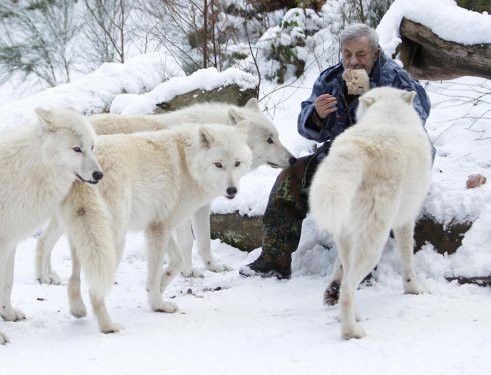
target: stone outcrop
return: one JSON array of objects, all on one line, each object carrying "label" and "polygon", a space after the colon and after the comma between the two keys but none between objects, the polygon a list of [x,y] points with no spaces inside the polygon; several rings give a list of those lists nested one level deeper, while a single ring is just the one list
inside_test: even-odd
[{"label": "stone outcrop", "polygon": [[[237,213],[231,214],[213,214],[211,217],[211,228],[212,238],[219,238],[224,242],[245,251],[251,251],[261,246],[262,240],[262,217],[250,217],[242,216]],[[461,245],[463,236],[470,228],[472,224],[468,222],[460,223],[451,223],[447,225],[441,224],[429,217],[422,217],[418,222],[415,228],[415,251],[419,250],[427,242],[431,243],[439,253],[454,254]]]},{"label": "stone outcrop", "polygon": [[182,107],[197,103],[214,101],[219,102],[223,102],[240,106],[245,105],[249,99],[258,97],[258,88],[245,90],[240,88],[237,84],[232,84],[230,85],[207,91],[203,90],[194,90],[185,94],[174,97],[171,101],[156,104],[159,109],[155,113],[160,113],[175,110]]}]

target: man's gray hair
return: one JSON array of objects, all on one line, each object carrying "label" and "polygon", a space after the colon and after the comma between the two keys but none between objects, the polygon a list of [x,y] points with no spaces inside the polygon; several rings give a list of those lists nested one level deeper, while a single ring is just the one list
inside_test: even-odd
[{"label": "man's gray hair", "polygon": [[369,45],[373,53],[377,50],[379,41],[378,36],[375,30],[367,25],[361,23],[357,23],[349,26],[345,28],[343,32],[341,32],[340,37],[340,42],[341,48],[345,42],[358,39],[362,37],[368,37]]}]

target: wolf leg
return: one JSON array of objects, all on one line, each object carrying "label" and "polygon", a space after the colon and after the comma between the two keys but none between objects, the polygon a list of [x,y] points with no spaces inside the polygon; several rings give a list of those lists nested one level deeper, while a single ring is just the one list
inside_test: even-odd
[{"label": "wolf leg", "polygon": [[172,263],[173,259],[169,258],[169,267],[163,273],[163,263],[165,250],[169,245],[171,234],[169,230],[163,224],[158,222],[150,225],[145,231],[145,235],[147,251],[147,289],[149,305],[152,311],[161,312],[175,312],[179,309],[176,304],[172,302],[164,302],[162,296],[162,292],[173,277],[181,271],[182,263],[182,258],[179,267],[173,267]]},{"label": "wolf leg", "polygon": [[193,228],[196,238],[198,250],[206,269],[215,272],[231,271],[233,268],[224,264],[218,264],[213,257],[211,250],[210,221],[211,206],[209,204],[199,208],[193,215],[192,218]]},{"label": "wolf leg", "polygon": [[196,268],[192,266],[192,257],[193,235],[191,228],[191,223],[189,220],[184,223],[178,227],[174,231],[178,245],[183,255],[183,266],[182,275],[186,277],[204,277],[203,272]]},{"label": "wolf leg", "polygon": [[50,219],[49,224],[45,231],[39,238],[37,242],[36,249],[35,266],[36,278],[40,284],[53,284],[57,285],[61,284],[60,278],[56,273],[52,271],[51,264],[51,254],[55,245],[64,232],[57,218],[55,216]]},{"label": "wolf leg", "polygon": [[160,287],[161,293],[164,293],[166,288],[175,277],[179,273],[182,268],[183,261],[178,247],[174,237],[170,236],[168,243],[168,245],[165,249],[168,256],[169,262],[168,266],[163,273],[161,280],[161,285]]},{"label": "wolf leg", "polygon": [[328,286],[324,293],[324,303],[331,306],[337,304],[339,297],[339,291],[341,282],[343,275],[343,268],[342,268],[340,256],[338,255],[336,258],[334,266],[332,275]]},{"label": "wolf leg", "polygon": [[357,241],[352,243],[352,247],[348,249],[342,245],[347,243],[347,239],[336,240],[340,253],[343,270],[343,277],[341,283],[339,298],[341,313],[341,320],[342,336],[346,339],[357,338],[361,338],[365,336],[365,332],[361,325],[356,322],[356,314],[354,304],[354,295],[358,286],[365,276],[375,267],[379,260],[388,235],[389,228],[379,224],[373,224],[369,231],[365,228],[360,230],[357,234]]},{"label": "wolf leg", "polygon": [[419,287],[414,270],[414,241],[413,237],[414,227],[414,223],[409,223],[394,229],[394,236],[400,252],[402,267],[402,279],[404,292],[407,294],[420,294],[423,290]]},{"label": "wolf leg", "polygon": [[7,321],[18,321],[26,319],[25,314],[20,310],[11,306],[11,297],[13,282],[16,247],[11,245],[0,249],[0,265],[4,265],[2,272],[0,275],[1,282],[0,297],[0,316]]},{"label": "wolf leg", "polygon": [[89,289],[89,293],[92,307],[93,311],[96,316],[98,322],[99,328],[102,333],[114,333],[118,332],[125,327],[121,325],[112,321],[107,311],[105,304],[105,298],[98,293],[92,289]]},{"label": "wolf leg", "polygon": [[9,340],[7,336],[1,332],[0,333],[0,345],[4,345],[9,342]]},{"label": "wolf leg", "polygon": [[80,280],[81,266],[80,261],[76,253],[76,249],[72,243],[70,243],[70,247],[72,263],[72,273],[70,278],[68,282],[68,287],[67,287],[69,303],[70,311],[71,315],[77,318],[81,318],[87,316],[87,311],[84,302],[82,298],[80,286],[81,282]]}]

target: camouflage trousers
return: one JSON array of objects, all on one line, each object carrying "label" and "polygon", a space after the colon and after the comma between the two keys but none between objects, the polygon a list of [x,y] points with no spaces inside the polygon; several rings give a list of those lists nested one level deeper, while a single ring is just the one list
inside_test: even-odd
[{"label": "camouflage trousers", "polygon": [[279,267],[290,267],[291,259],[291,254],[297,249],[300,238],[302,223],[309,209],[308,198],[308,192],[312,178],[319,163],[316,154],[300,158],[291,166],[283,170],[277,178],[270,194],[268,204],[263,219],[262,257],[271,261]]}]

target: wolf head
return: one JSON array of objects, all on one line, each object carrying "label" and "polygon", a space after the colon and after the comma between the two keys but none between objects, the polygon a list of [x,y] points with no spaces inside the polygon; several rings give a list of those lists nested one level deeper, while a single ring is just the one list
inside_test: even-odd
[{"label": "wolf head", "polygon": [[256,168],[263,164],[267,164],[275,168],[285,168],[292,164],[296,160],[290,152],[280,142],[278,133],[274,125],[261,111],[257,99],[250,99],[244,107],[232,108],[229,111],[229,120],[232,124],[236,124],[247,132],[247,142],[252,151],[253,159],[251,168]]},{"label": "wolf head", "polygon": [[194,151],[191,162],[190,168],[190,172],[197,181],[208,191],[217,196],[223,195],[230,199],[234,198],[239,189],[239,178],[249,171],[252,160],[252,154],[243,131],[229,126],[212,124],[212,126],[199,126],[198,131],[197,150]]},{"label": "wolf head", "polygon": [[83,182],[95,184],[104,176],[100,166],[97,161],[93,151],[96,138],[96,134],[90,124],[85,117],[71,110],[45,110],[37,108],[35,111],[42,129],[42,158],[47,163]]},{"label": "wolf head", "polygon": [[379,87],[371,90],[362,95],[359,99],[359,104],[356,113],[358,123],[368,111],[374,108],[382,108],[385,110],[390,110],[407,108],[412,110],[416,115],[415,111],[412,107],[413,100],[416,94],[415,92],[410,92],[390,87]]}]

